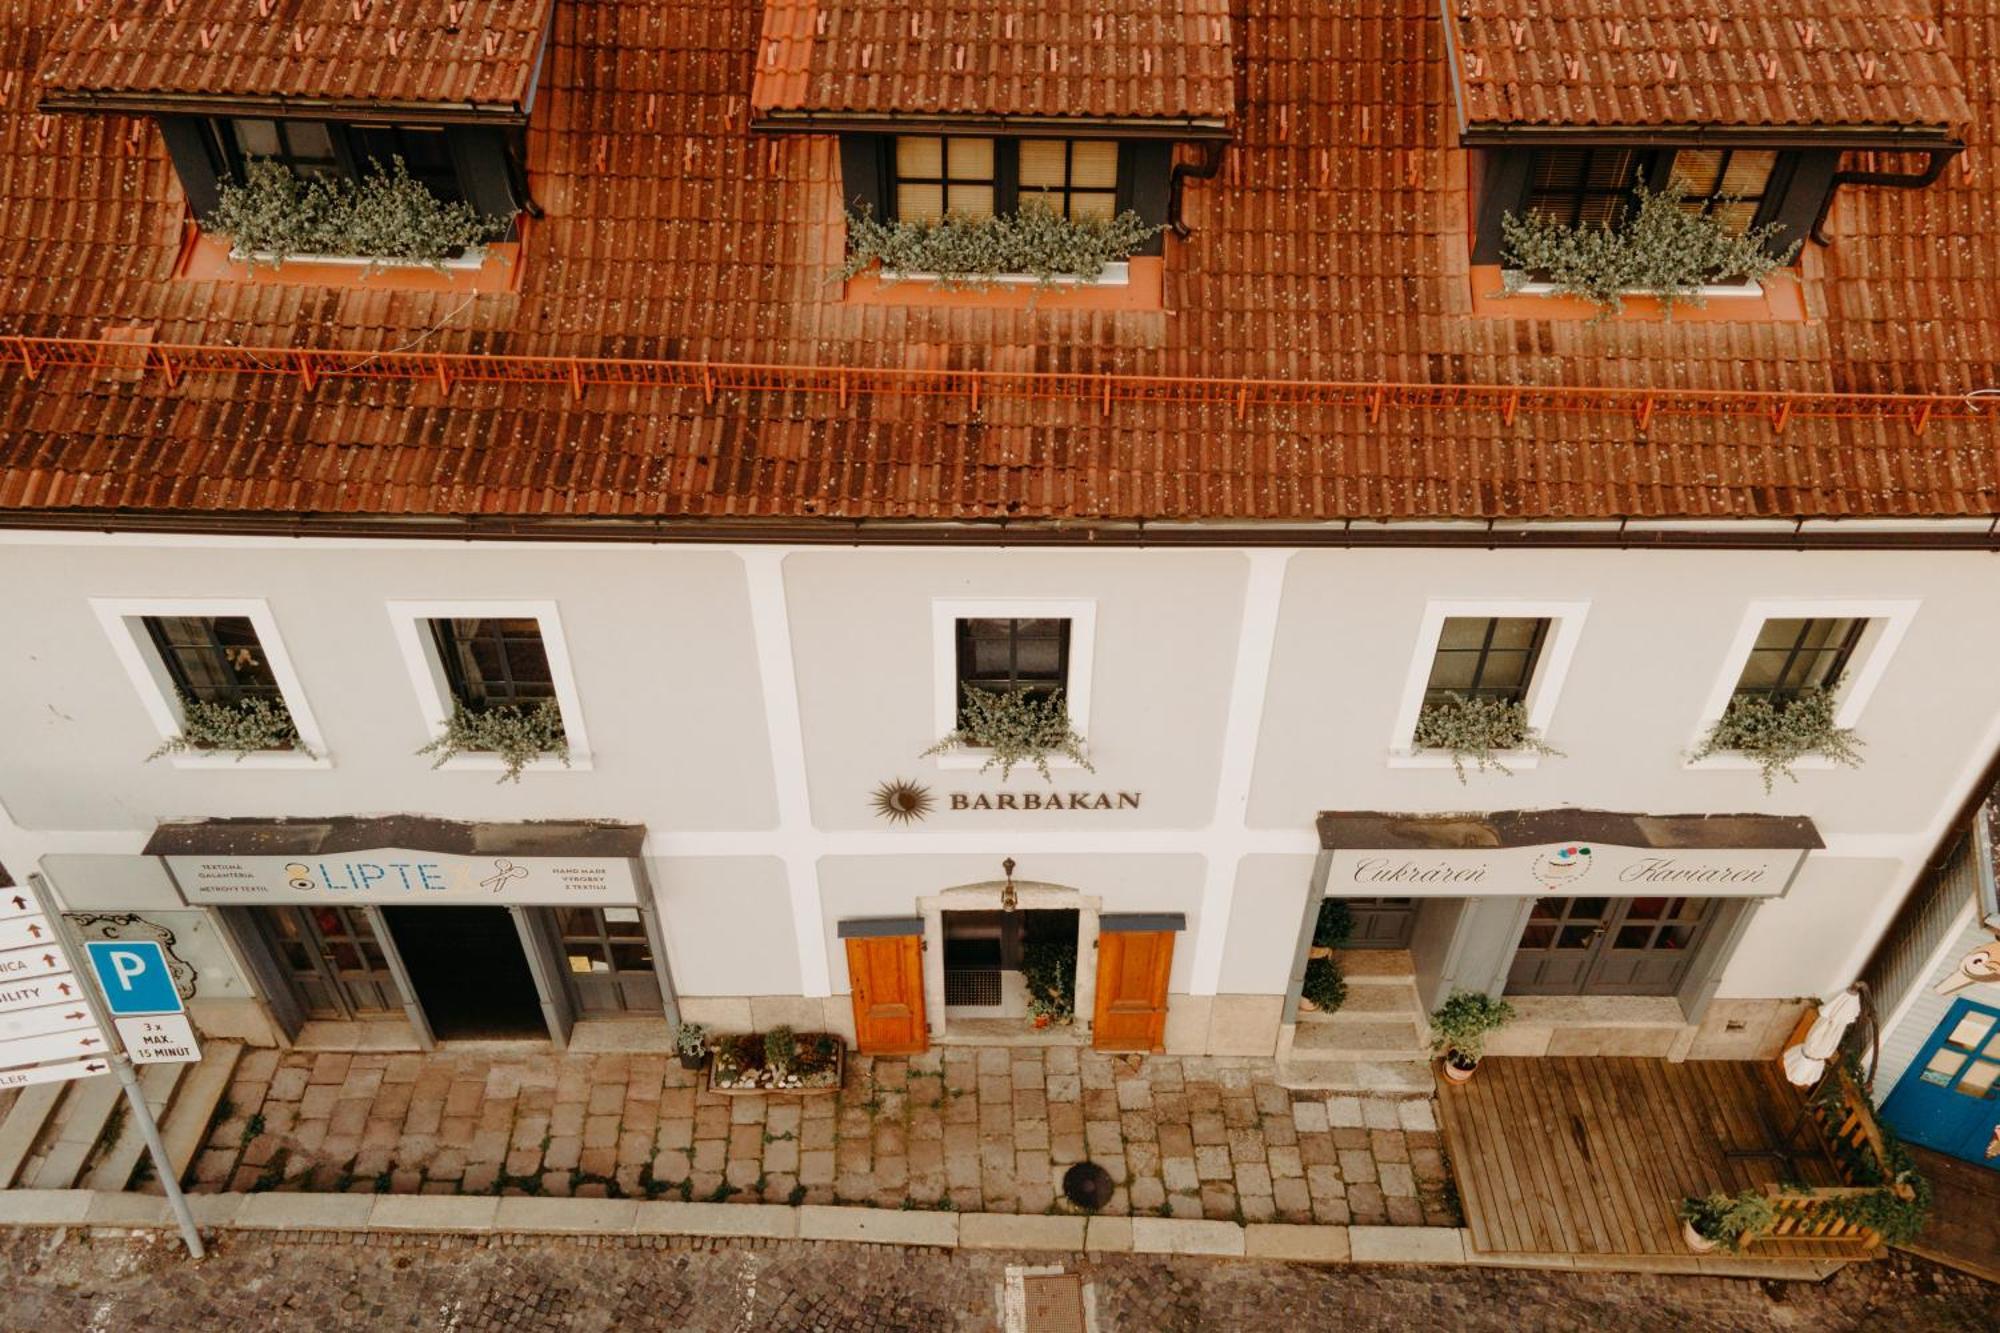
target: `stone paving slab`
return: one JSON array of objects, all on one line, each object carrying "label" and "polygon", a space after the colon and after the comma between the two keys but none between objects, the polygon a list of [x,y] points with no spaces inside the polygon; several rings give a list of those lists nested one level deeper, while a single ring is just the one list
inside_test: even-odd
[{"label": "stone paving slab", "polygon": [[1075,1212],[1059,1192],[1063,1171],[1087,1157],[1106,1167],[1116,1186],[1106,1214],[1186,1220],[1334,1225],[1457,1225],[1440,1134],[1428,1099],[1335,1098],[1278,1087],[1270,1060],[1111,1055],[1072,1047],[947,1047],[910,1057],[849,1056],[847,1082],[836,1097],[718,1097],[670,1057],[655,1053],[564,1053],[529,1047],[410,1053],[260,1051],[246,1055],[230,1090],[230,1115],[212,1126],[186,1180],[191,1191],[573,1198],[751,1205],[805,1205],[1028,1216]]}]

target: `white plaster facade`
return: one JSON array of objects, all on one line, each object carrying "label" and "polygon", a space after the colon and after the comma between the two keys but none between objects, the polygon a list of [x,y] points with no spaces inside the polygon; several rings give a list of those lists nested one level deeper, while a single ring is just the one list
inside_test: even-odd
[{"label": "white plaster facade", "polygon": [[[1429,548],[1173,549],[762,547],[84,535],[0,532],[0,864],[45,873],[72,906],[167,909],[173,888],[136,856],[158,819],[413,814],[471,820],[604,819],[640,823],[673,980],[688,1014],[726,1022],[782,1014],[847,1026],[842,917],[918,914],[921,899],[998,879],[1009,856],[1022,880],[1069,887],[1111,912],[1183,912],[1171,978],[1170,1047],[1270,1053],[1317,853],[1320,810],[1462,811],[1575,806],[1634,812],[1806,814],[1824,837],[1787,895],[1752,912],[1722,971],[1708,1053],[1766,1042],[1772,1003],[1832,993],[1851,979],[2000,740],[2000,618],[1991,614],[2000,570],[1984,552]],[[236,601],[264,607],[324,748],[310,766],[144,763],[161,723],[105,622],[105,607]],[[1088,770],[998,775],[919,754],[937,737],[939,607],[978,603],[1088,607]],[[589,764],[536,766],[517,784],[417,756],[437,712],[408,655],[408,607],[488,604],[555,615]],[[1745,627],[1761,604],[1878,616],[1846,712],[1868,745],[1862,769],[1807,767],[1768,795],[1749,766],[1688,763],[1685,753],[1741,664]],[[1394,742],[1442,606],[1559,607],[1561,668],[1541,680],[1532,708],[1563,757],[1459,781],[1448,764],[1412,763]],[[1137,792],[1138,808],[952,810],[949,795]],[[940,807],[920,824],[893,826],[870,809],[875,785],[899,777],[928,785]]]}]

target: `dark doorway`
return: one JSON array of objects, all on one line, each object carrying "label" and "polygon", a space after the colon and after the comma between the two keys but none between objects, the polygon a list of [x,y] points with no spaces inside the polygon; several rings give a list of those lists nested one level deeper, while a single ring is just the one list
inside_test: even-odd
[{"label": "dark doorway", "polygon": [[493,907],[387,907],[382,911],[433,1032],[439,1040],[548,1037],[548,1029],[516,925],[508,909]]}]

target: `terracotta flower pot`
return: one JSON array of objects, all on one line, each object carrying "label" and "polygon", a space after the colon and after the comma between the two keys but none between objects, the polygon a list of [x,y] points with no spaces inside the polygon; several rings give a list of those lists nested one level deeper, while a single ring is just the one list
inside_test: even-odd
[{"label": "terracotta flower pot", "polygon": [[1467,1061],[1457,1052],[1448,1050],[1442,1061],[1443,1073],[1449,1082],[1461,1084],[1467,1082],[1473,1077],[1477,1067],[1477,1061]]},{"label": "terracotta flower pot", "polygon": [[1299,1008],[1301,1012],[1314,1013],[1319,1012],[1319,1006],[1305,996],[1301,995],[1299,1001]]},{"label": "terracotta flower pot", "polygon": [[1324,959],[1331,958],[1334,951],[1331,947],[1313,945],[1309,949],[1308,959]]},{"label": "terracotta flower pot", "polygon": [[1051,1024],[1051,1016],[1047,1014],[1035,1015],[1033,1022],[1033,1026],[1038,1030],[1048,1028]]}]

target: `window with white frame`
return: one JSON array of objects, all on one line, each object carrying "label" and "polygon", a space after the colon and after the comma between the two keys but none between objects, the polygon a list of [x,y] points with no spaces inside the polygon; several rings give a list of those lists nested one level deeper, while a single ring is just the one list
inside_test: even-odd
[{"label": "window with white frame", "polygon": [[1749,652],[1732,695],[1737,698],[1761,696],[1781,705],[1808,690],[1837,688],[1870,626],[1868,618],[1822,616],[1818,617],[1774,617],[1764,621]]},{"label": "window with white frame", "polygon": [[[1421,721],[1429,710],[1448,709],[1469,701],[1479,705],[1503,704],[1518,709],[1518,727],[1539,735],[1547,728],[1582,629],[1587,603],[1437,600],[1427,604],[1389,743],[1392,766],[1423,767],[1452,764],[1451,758],[1417,742]],[[1537,758],[1532,748],[1504,751],[1509,767],[1533,767]]]},{"label": "window with white frame", "polygon": [[[1050,698],[1059,692],[1072,729],[1085,735],[1089,714],[1095,603],[1069,600],[934,602],[936,704],[934,723],[939,736],[956,730],[964,723],[968,691]],[[941,767],[979,766],[984,756],[976,747],[965,752],[940,756]]]},{"label": "window with white frame", "polygon": [[526,764],[530,768],[588,767],[582,710],[559,618],[553,603],[391,603],[390,611],[429,735],[454,737],[443,767],[490,768],[506,762],[479,741],[487,723],[510,716],[528,720],[549,733],[543,759]]},{"label": "window with white frame", "polygon": [[323,766],[325,748],[282,647],[272,615],[262,601],[231,599],[199,601],[94,601],[93,606],[161,739],[154,756],[169,756],[177,767],[246,763],[252,766]]}]

